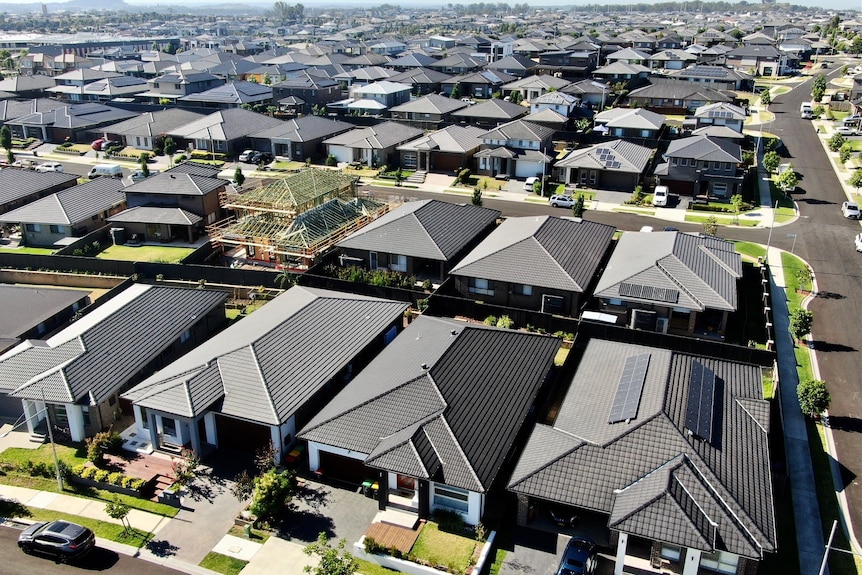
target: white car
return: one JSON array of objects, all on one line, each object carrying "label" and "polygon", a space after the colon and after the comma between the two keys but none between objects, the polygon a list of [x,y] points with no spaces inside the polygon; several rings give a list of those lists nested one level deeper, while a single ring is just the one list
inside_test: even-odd
[{"label": "white car", "polygon": [[857,135],[857,129],[852,127],[846,126],[840,126],[835,129],[835,133],[845,136],[853,136]]},{"label": "white car", "polygon": [[61,173],[65,171],[62,164],[58,162],[48,162],[36,166],[35,171],[38,172],[57,172]]},{"label": "white car", "polygon": [[552,207],[560,207],[569,208],[574,205],[575,201],[571,196],[561,195],[554,195],[550,197],[549,202]]},{"label": "white car", "polygon": [[254,155],[255,151],[250,149],[247,149],[240,154],[238,158],[239,162],[248,162],[250,161],[252,156]]},{"label": "white car", "polygon": [[862,233],[855,235],[855,248],[857,252],[862,252]]},{"label": "white car", "polygon": [[842,204],[841,210],[844,217],[850,219],[862,219],[862,214],[858,205],[854,202],[845,201]]},{"label": "white car", "polygon": [[668,203],[669,191],[668,186],[656,186],[653,196],[652,202],[654,206],[659,207],[666,207]]}]

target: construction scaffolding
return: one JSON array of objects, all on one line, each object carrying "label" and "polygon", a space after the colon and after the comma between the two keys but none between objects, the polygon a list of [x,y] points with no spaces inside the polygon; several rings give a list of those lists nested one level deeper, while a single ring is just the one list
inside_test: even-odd
[{"label": "construction scaffolding", "polygon": [[207,227],[207,232],[215,245],[225,250],[234,247],[244,247],[246,258],[270,263],[296,270],[309,269],[316,257],[327,251],[339,241],[390,210],[388,204],[370,199],[353,197],[357,178],[336,171],[308,169],[284,179],[238,195],[231,195],[223,205],[237,214]]}]

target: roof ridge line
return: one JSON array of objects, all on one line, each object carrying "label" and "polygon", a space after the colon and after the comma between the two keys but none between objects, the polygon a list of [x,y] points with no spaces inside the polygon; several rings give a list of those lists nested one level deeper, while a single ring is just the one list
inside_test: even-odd
[{"label": "roof ridge line", "polygon": [[248,347],[254,361],[255,368],[260,378],[261,383],[266,391],[265,395],[268,403],[272,411],[275,422],[280,422],[279,417],[273,401],[272,396],[267,386],[266,380],[261,370],[257,355],[253,345],[248,343]]},{"label": "roof ridge line", "polygon": [[[670,272],[661,262],[667,258],[673,257],[674,258],[687,269],[692,272],[695,276],[699,277],[686,265],[682,261],[679,257],[672,253],[656,260],[656,266],[660,271],[664,273],[667,278],[682,291],[703,308],[705,309],[704,303],[698,298],[677,279]],[[710,290],[717,294],[711,286],[709,286]]]},{"label": "roof ridge line", "polygon": [[[460,443],[448,423],[448,422],[442,412],[439,417],[449,434],[452,438],[456,448],[464,461],[473,479],[476,483],[480,487],[487,492],[487,488],[483,484],[476,473],[471,462],[462,448]],[[433,448],[433,442],[431,442],[432,446]]]},{"label": "roof ridge line", "polygon": [[754,416],[741,402],[741,400],[758,402],[763,401],[765,402],[767,400],[760,400],[755,398],[739,397],[733,397],[734,402],[752,419],[755,423],[759,427],[766,433],[769,431],[763,427],[757,417]]}]

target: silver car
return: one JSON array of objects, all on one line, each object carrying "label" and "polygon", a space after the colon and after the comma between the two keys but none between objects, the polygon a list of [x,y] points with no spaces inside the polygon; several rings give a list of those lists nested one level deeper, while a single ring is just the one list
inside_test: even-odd
[{"label": "silver car", "polygon": [[552,207],[560,207],[569,208],[574,205],[575,201],[571,196],[561,195],[554,195],[550,197],[549,202]]}]

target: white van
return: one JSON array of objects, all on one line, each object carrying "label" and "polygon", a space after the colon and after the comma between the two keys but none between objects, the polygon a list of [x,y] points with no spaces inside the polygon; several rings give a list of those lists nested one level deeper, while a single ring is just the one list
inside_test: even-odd
[{"label": "white van", "polygon": [[88,172],[88,178],[91,179],[98,177],[107,177],[122,178],[122,170],[121,166],[114,164],[97,164]]},{"label": "white van", "polygon": [[667,206],[668,200],[669,191],[667,186],[656,186],[653,194],[652,205],[659,207],[663,207]]}]

